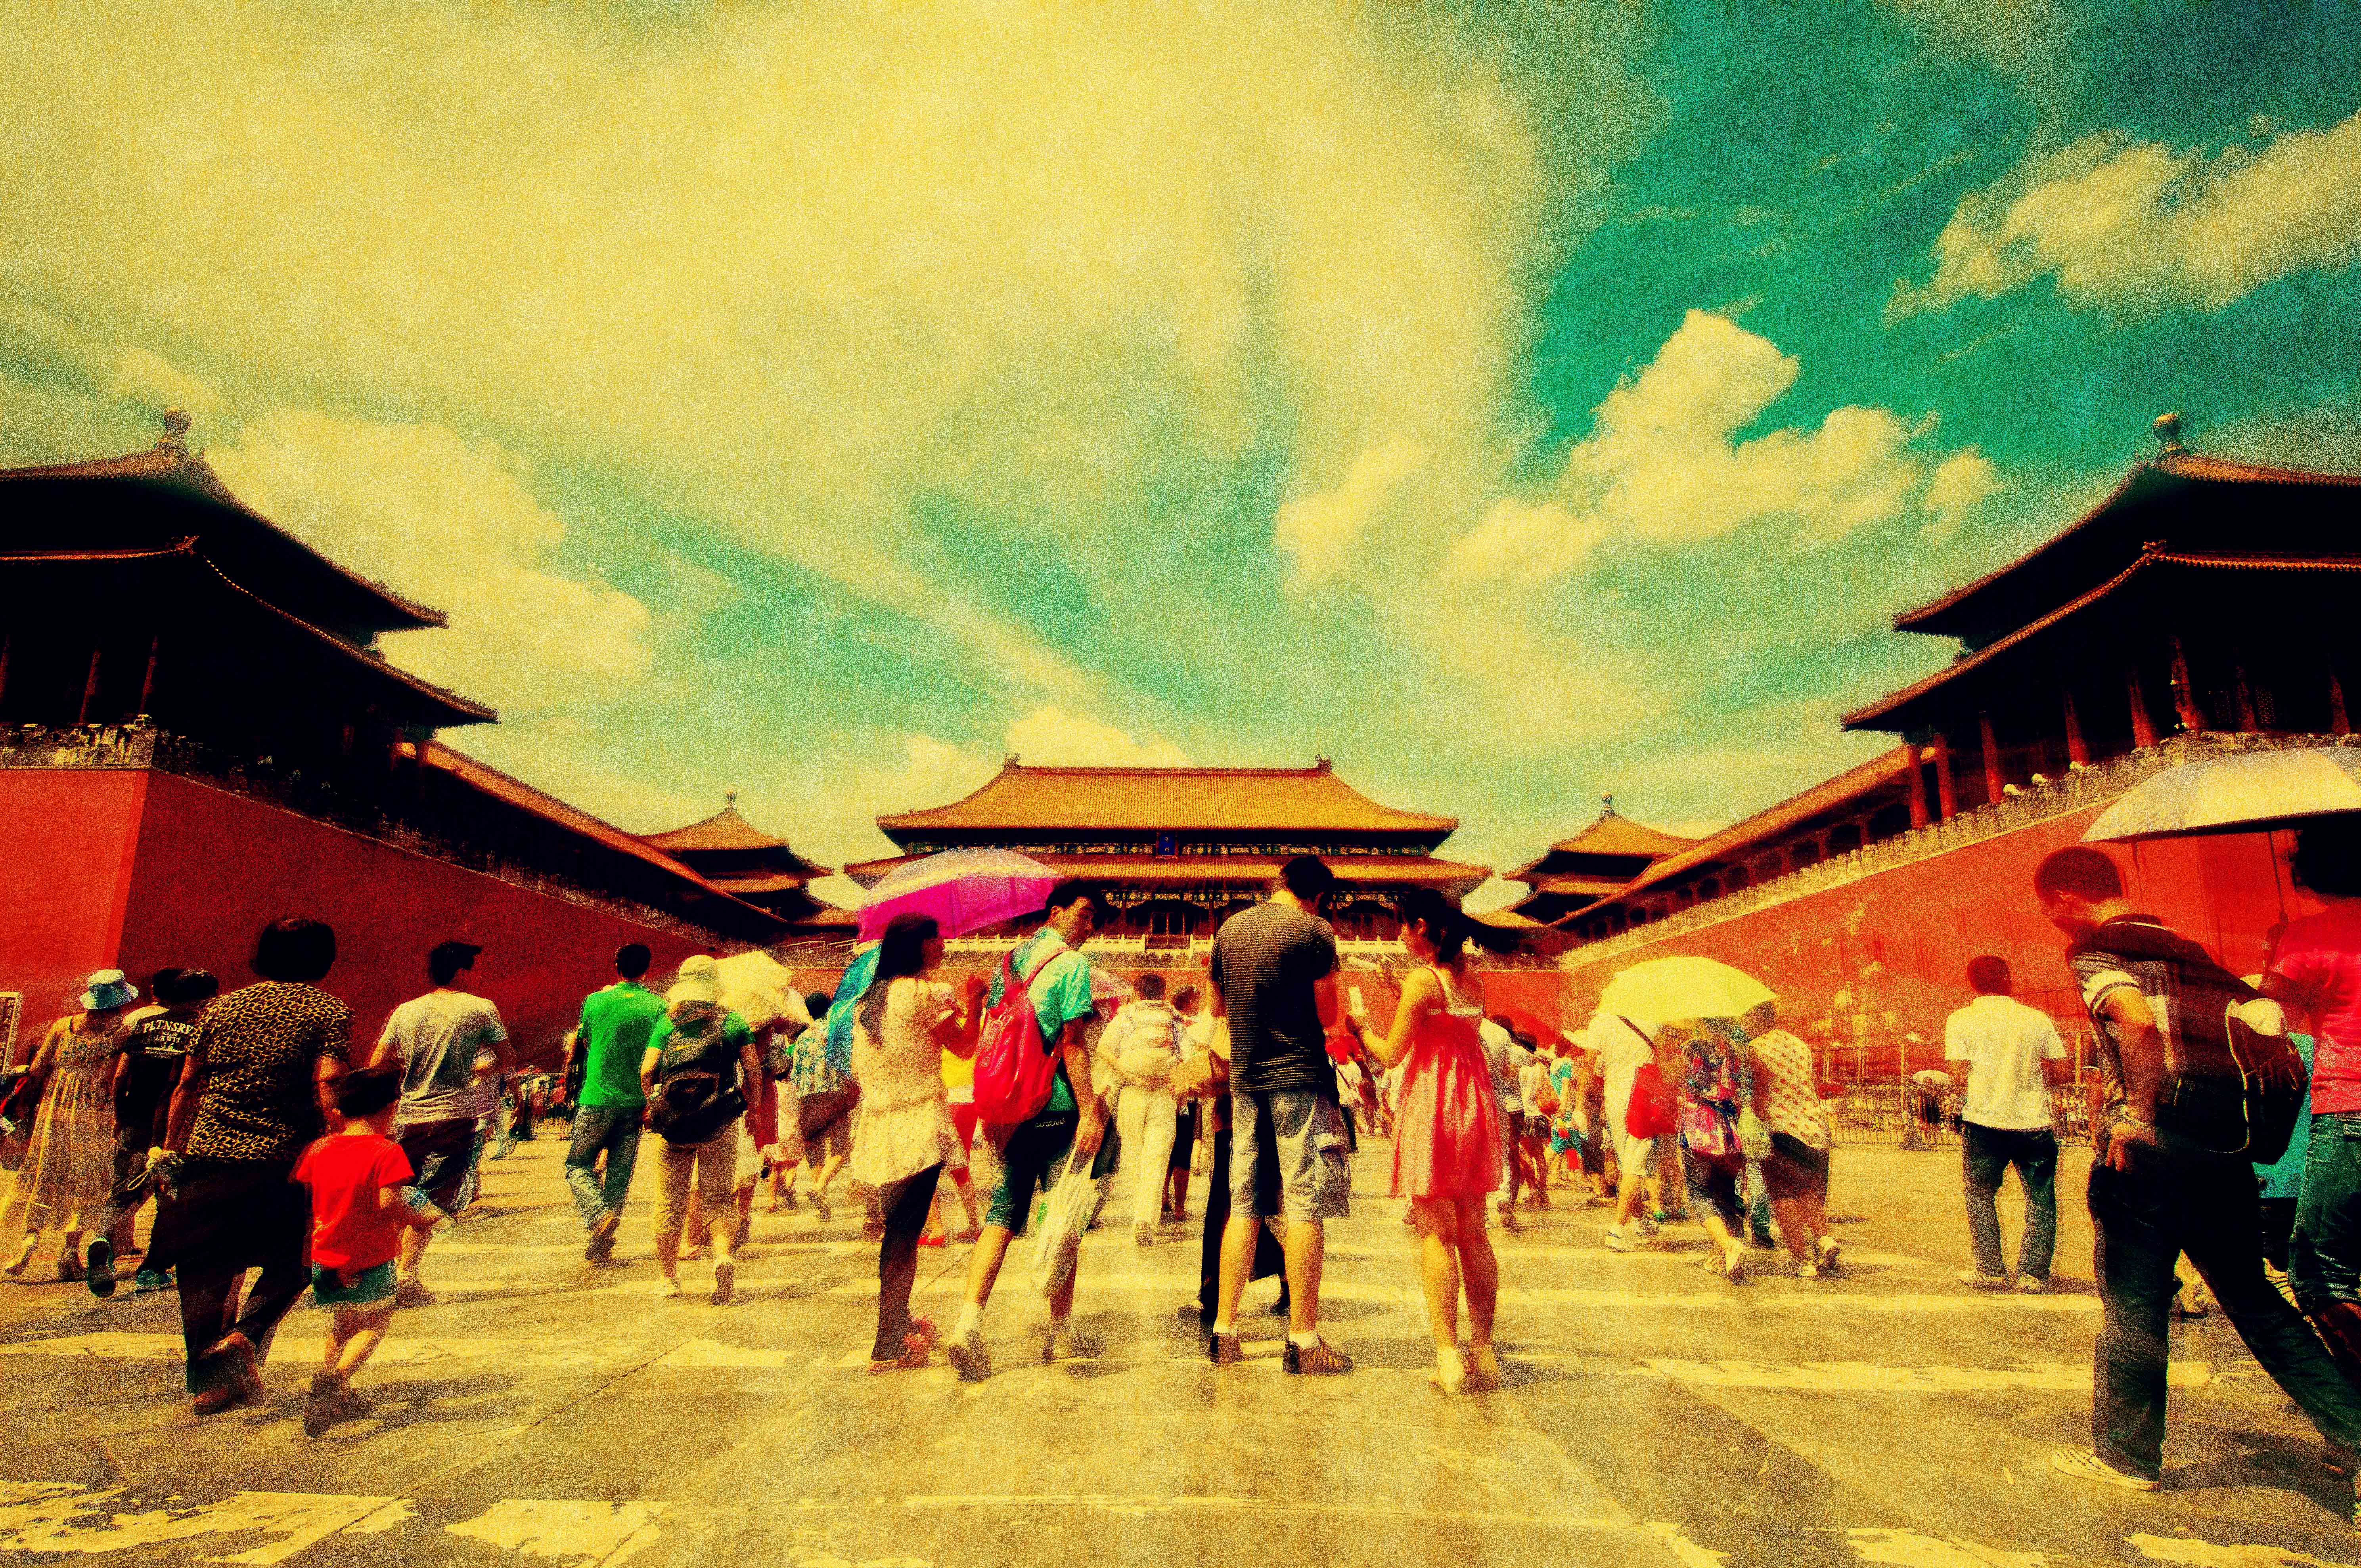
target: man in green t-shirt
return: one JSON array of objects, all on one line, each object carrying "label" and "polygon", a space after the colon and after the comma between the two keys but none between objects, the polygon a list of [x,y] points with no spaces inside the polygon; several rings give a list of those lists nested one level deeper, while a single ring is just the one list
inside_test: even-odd
[{"label": "man in green t-shirt", "polygon": [[589,1236],[584,1256],[595,1262],[609,1255],[634,1168],[645,1103],[639,1069],[653,1030],[665,1014],[664,1001],[641,982],[653,959],[649,947],[636,942],[623,946],[616,954],[617,982],[585,998],[572,1049],[584,1062],[565,1173],[566,1181]]}]

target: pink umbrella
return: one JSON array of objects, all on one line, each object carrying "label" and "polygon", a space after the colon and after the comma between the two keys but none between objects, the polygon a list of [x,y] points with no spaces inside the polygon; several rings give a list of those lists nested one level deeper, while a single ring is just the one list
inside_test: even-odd
[{"label": "pink umbrella", "polygon": [[1060,879],[1054,871],[1029,858],[1001,848],[948,850],[899,867],[874,885],[859,910],[859,938],[869,941],[881,936],[887,923],[897,915],[917,914],[935,918],[945,938],[967,936],[1009,919],[1040,910],[1049,891]]}]

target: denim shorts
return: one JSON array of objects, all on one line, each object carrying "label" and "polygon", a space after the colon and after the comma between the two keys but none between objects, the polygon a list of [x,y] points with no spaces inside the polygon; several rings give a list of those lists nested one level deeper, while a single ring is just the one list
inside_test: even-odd
[{"label": "denim shorts", "polygon": [[314,1306],[324,1310],[356,1310],[391,1305],[396,1294],[395,1265],[389,1261],[361,1271],[348,1287],[338,1284],[338,1269],[315,1264],[312,1270],[312,1290]]},{"label": "denim shorts", "polygon": [[[1078,1118],[1071,1114],[1049,1118],[1036,1118],[1012,1129],[1000,1153],[1001,1176],[987,1208],[983,1222],[1020,1236],[1025,1233],[1037,1190],[1047,1191],[1061,1176],[1078,1128]],[[1100,1152],[1102,1158],[1108,1153],[1104,1145]]]},{"label": "denim shorts", "polygon": [[1275,1218],[1257,1201],[1258,1167],[1275,1162],[1281,1215],[1292,1223],[1347,1218],[1349,1212],[1350,1168],[1343,1113],[1336,1103],[1308,1089],[1258,1092],[1233,1091],[1232,1213],[1237,1217]]}]

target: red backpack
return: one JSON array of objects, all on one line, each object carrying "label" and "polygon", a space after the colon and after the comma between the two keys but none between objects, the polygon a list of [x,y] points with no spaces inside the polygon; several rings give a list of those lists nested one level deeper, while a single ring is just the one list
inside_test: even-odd
[{"label": "red backpack", "polygon": [[974,1062],[973,1103],[979,1123],[986,1127],[1007,1128],[1025,1122],[1039,1112],[1051,1096],[1059,1058],[1042,1036],[1037,1013],[1029,999],[1029,983],[1056,954],[1054,950],[1034,964],[1030,974],[1020,978],[1013,967],[1013,951],[1003,959],[1001,998],[983,1019]]}]

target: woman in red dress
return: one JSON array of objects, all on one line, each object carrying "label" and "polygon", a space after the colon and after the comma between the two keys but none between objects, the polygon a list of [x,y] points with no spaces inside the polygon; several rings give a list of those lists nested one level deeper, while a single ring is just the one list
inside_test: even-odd
[{"label": "woman in red dress", "polygon": [[[1386,1068],[1399,1067],[1392,1194],[1411,1200],[1411,1217],[1422,1240],[1421,1271],[1437,1351],[1433,1385],[1445,1393],[1499,1387],[1500,1369],[1491,1343],[1499,1273],[1486,1227],[1486,1201],[1502,1184],[1502,1140],[1497,1103],[1477,1026],[1484,1016],[1481,978],[1465,956],[1465,917],[1440,894],[1424,889],[1405,900],[1402,942],[1418,967],[1407,974],[1387,1034],[1358,1025],[1361,1042]],[[1463,1288],[1467,1301],[1469,1342],[1464,1352],[1457,1341],[1458,1303]]]}]

